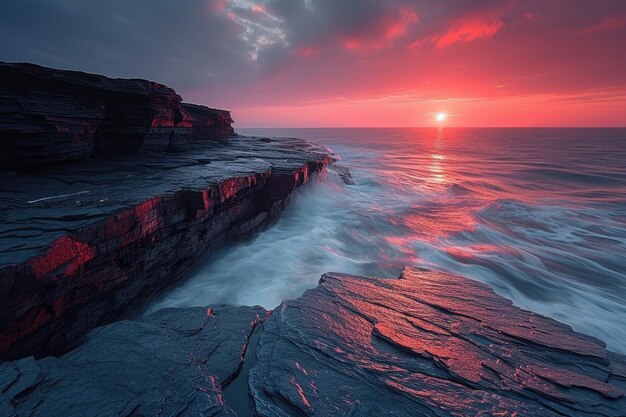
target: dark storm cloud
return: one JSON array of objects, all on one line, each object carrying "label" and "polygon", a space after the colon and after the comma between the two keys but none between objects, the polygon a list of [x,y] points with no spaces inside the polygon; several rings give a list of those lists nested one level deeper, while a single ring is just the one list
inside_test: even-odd
[{"label": "dark storm cloud", "polygon": [[[372,42],[384,35],[385,26],[401,18],[399,10],[413,5],[410,1],[354,0],[341,1],[329,0],[274,0],[254,2],[242,0],[190,0],[183,2],[168,0],[5,0],[0,7],[0,59],[12,61],[32,61],[46,65],[102,72],[111,75],[155,78],[185,88],[205,83],[212,77],[227,80],[246,75],[259,68],[252,57],[261,56],[261,61],[270,66],[280,65],[290,51],[304,45],[320,46],[324,41],[329,48],[334,42],[349,38]],[[255,4],[265,8],[266,14],[254,8]]]},{"label": "dark storm cloud", "polygon": [[219,79],[221,83],[246,75],[250,46],[239,36],[242,30],[241,25],[226,15],[218,2],[191,0],[180,2],[161,0],[130,1],[126,0],[11,0],[2,2],[0,16],[0,59],[7,61],[29,61],[45,65],[104,73],[111,76],[138,77],[148,78],[172,84],[182,89],[212,82],[212,79]]},{"label": "dark storm cloud", "polygon": [[102,73],[111,76],[148,78],[169,84],[181,90],[211,89],[218,97],[239,87],[245,92],[245,86],[274,71],[291,59],[291,52],[309,44],[319,47],[322,41],[330,47],[345,37],[374,42],[385,29],[378,22],[395,19],[396,3],[381,1],[313,1],[283,0],[254,2],[243,0],[191,0],[180,2],[169,0],[7,0],[2,3],[0,17],[0,60],[33,62],[43,65]]}]

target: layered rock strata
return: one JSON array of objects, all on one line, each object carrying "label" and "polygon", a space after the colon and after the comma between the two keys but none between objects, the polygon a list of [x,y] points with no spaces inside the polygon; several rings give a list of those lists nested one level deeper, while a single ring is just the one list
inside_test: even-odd
[{"label": "layered rock strata", "polygon": [[188,147],[190,143],[198,141],[224,139],[234,134],[230,112],[201,106],[182,103],[181,97],[172,89],[164,85],[140,79],[112,79],[104,76],[74,71],[58,70],[30,64],[0,62],[0,170],[12,169],[39,168],[49,164],[88,158],[94,155],[121,155],[143,151],[175,150]]},{"label": "layered rock strata", "polygon": [[626,358],[606,351],[604,344],[597,339],[575,332],[568,326],[551,319],[517,308],[508,300],[498,296],[486,285],[464,278],[443,273],[407,268],[400,279],[365,278],[339,274],[324,274],[318,286],[297,299],[284,302],[265,323],[257,353],[257,366],[251,371],[250,384],[258,416],[539,416],[543,417],[626,416]]},{"label": "layered rock strata", "polygon": [[314,173],[322,171],[331,159],[327,150],[296,139],[271,139],[236,137],[225,143],[216,141],[193,145],[189,151],[172,154],[153,154],[116,159],[94,160],[27,173],[0,172],[0,333],[0,355],[5,359],[36,355],[58,354],[74,346],[88,330],[129,313],[169,286],[183,278],[212,251],[229,243],[248,238],[275,220],[295,189],[309,180]]},{"label": "layered rock strata", "polygon": [[[570,327],[548,318],[519,309],[481,283],[449,274],[407,268],[400,279],[368,278],[333,273],[324,275],[318,286],[296,299],[286,301],[270,314],[259,307],[233,307],[165,309],[143,319],[115,323],[94,331],[83,346],[61,357],[36,360],[29,358],[0,365],[0,413],[8,416],[93,415],[122,416],[158,415],[164,416],[235,415],[230,405],[236,405],[240,416],[451,416],[624,417],[626,408],[626,357],[606,351],[602,341],[574,332]],[[252,400],[250,411],[240,405],[247,394],[231,395],[230,387],[240,383],[239,378],[247,378]],[[252,346],[251,336],[256,325],[262,327],[258,346]],[[238,374],[244,357],[256,362],[245,366],[250,372]],[[254,359],[244,353],[256,349]]]}]

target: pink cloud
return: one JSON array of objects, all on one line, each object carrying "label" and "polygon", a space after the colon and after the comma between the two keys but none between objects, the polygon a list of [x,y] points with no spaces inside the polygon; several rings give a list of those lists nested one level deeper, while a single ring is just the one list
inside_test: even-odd
[{"label": "pink cloud", "polygon": [[447,31],[442,35],[436,38],[436,46],[440,49],[458,42],[467,42],[481,38],[488,38],[493,36],[503,28],[506,24],[500,19],[504,11],[501,9],[494,12],[482,13],[481,14],[471,13],[452,22]]},{"label": "pink cloud", "polygon": [[319,48],[313,47],[306,47],[302,46],[304,47],[299,47],[292,50],[292,53],[297,56],[306,57],[315,57],[319,56]]},{"label": "pink cloud", "polygon": [[253,12],[258,13],[266,13],[266,12],[265,8],[261,5],[257,4],[253,4],[251,8]]},{"label": "pink cloud", "polygon": [[414,50],[421,49],[429,40],[433,40],[432,39],[422,38],[423,39],[418,39],[414,41],[407,46],[408,49],[412,49]]},{"label": "pink cloud", "polygon": [[536,21],[539,17],[537,14],[529,11],[529,12],[524,13],[523,17],[527,20],[530,21]]},{"label": "pink cloud", "polygon": [[396,39],[406,35],[409,29],[415,24],[419,22],[419,16],[415,11],[409,8],[404,8],[399,10],[399,13],[396,19],[388,23],[383,32],[383,39],[388,42],[392,42]]},{"label": "pink cloud", "polygon": [[407,35],[412,27],[419,22],[419,16],[412,8],[406,8],[396,9],[389,13],[381,16],[379,20],[375,22],[368,28],[367,32],[354,36],[345,37],[342,41],[343,47],[348,50],[371,50],[392,47],[395,41]]},{"label": "pink cloud", "polygon": [[585,35],[588,34],[598,33],[621,28],[626,26],[626,15],[621,15],[607,18],[581,31],[580,33]]}]

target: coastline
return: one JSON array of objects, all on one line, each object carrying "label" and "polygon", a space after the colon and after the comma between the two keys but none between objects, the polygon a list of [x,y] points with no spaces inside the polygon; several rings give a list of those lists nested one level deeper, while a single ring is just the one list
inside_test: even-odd
[{"label": "coastline", "polygon": [[[243,415],[273,416],[380,415],[514,415],[551,417],[602,416],[621,417],[626,406],[626,356],[607,351],[601,341],[573,331],[568,325],[515,307],[483,284],[462,277],[407,267],[400,278],[372,278],[333,273],[323,275],[318,285],[295,300],[287,300],[271,312],[260,307],[228,306],[181,308],[166,308],[140,319],[119,321],[92,331],[84,345],[60,357],[35,360],[31,357],[0,365],[0,409],[11,415],[51,416],[114,415],[184,415],[235,416],[230,403]],[[240,397],[242,385],[248,387],[251,401],[246,403]]]},{"label": "coastline", "polygon": [[2,194],[0,237],[0,359],[14,359],[34,354],[38,357],[63,353],[78,345],[87,331],[138,310],[165,289],[186,277],[207,253],[234,242],[250,238],[275,221],[294,191],[329,164],[333,156],[328,150],[297,139],[246,138],[234,135],[230,112],[187,104],[170,87],[143,80],[125,80],[71,71],[55,70],[28,64],[0,64],[2,107],[0,114],[0,141],[7,144],[0,176]]},{"label": "coastline", "polygon": [[[2,225],[4,252],[0,269],[1,328],[0,351],[3,358],[17,358],[33,354],[39,356],[62,353],[75,346],[86,331],[138,310],[157,295],[189,275],[205,255],[226,245],[250,238],[275,221],[296,189],[324,170],[332,158],[327,151],[298,140],[275,140],[268,142],[258,138],[236,137],[228,143],[194,148],[193,152],[176,155],[173,161],[162,158],[133,158],[128,166],[117,163],[89,164],[33,174],[24,181],[10,177],[1,182],[7,191],[31,188],[33,193],[44,192],[68,197],[52,200],[39,200],[24,195],[18,204],[13,191],[13,203],[4,208],[3,213],[12,222]],[[66,191],[66,184],[77,182],[91,191],[79,196]],[[31,245],[24,244],[21,229],[30,228],[38,237]],[[232,156],[248,151],[256,156],[255,161],[233,161]],[[59,181],[56,190],[50,186],[37,190],[33,184],[50,183],[51,177]],[[142,172],[137,171],[136,163],[150,166]],[[170,178],[172,182],[161,187],[165,178]],[[159,168],[155,179],[152,164]],[[101,177],[89,183],[89,178]],[[40,219],[35,225],[32,218]]]},{"label": "coastline", "polygon": [[[228,386],[247,386],[252,400],[250,413],[262,416],[307,415],[459,415],[622,416],[626,405],[626,357],[606,350],[604,343],[551,319],[518,308],[485,285],[460,276],[408,267],[400,278],[376,278],[326,273],[317,286],[269,311],[259,307],[212,306],[162,309],[142,318],[127,319],[158,294],[188,276],[206,254],[226,245],[251,238],[276,220],[296,189],[325,171],[336,157],[327,149],[300,139],[234,136],[229,112],[186,104],[167,86],[139,80],[113,80],[82,73],[61,72],[59,84],[48,70],[39,68],[59,107],[12,105],[42,100],[36,88],[15,99],[15,90],[8,91],[0,139],[18,143],[13,160],[0,174],[4,199],[0,270],[0,358],[0,411],[4,415],[189,415],[234,416]],[[130,87],[141,102],[119,114]],[[77,101],[83,104],[78,118],[74,111]],[[127,140],[131,145],[117,149],[115,144]],[[254,333],[253,357],[247,353]]]}]

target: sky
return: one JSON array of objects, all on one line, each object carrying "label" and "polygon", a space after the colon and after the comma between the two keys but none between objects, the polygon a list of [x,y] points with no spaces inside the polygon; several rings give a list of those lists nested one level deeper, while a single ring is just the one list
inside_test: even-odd
[{"label": "sky", "polygon": [[[626,0],[259,0],[3,0],[0,6],[0,60],[11,62],[25,61],[58,68],[82,70],[117,77],[147,78],[175,88],[186,101],[231,110],[237,127],[352,127],[431,126],[441,123],[450,126],[626,126]],[[438,112],[448,116],[442,123],[436,120]]]}]

